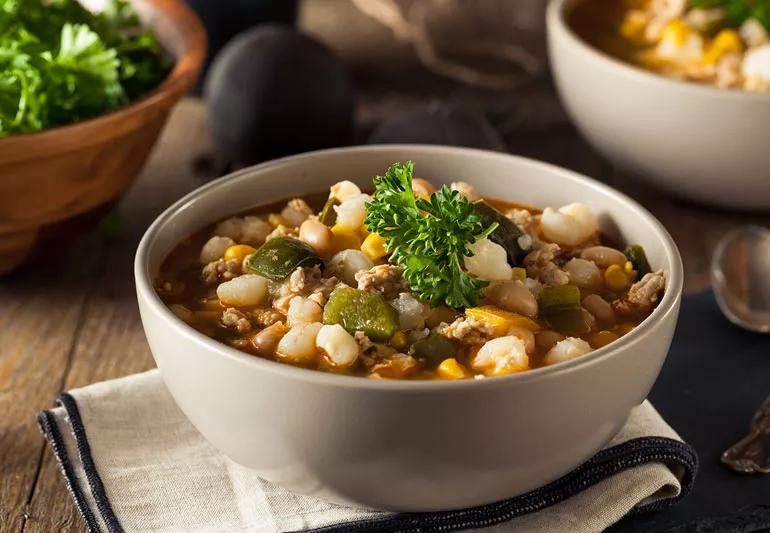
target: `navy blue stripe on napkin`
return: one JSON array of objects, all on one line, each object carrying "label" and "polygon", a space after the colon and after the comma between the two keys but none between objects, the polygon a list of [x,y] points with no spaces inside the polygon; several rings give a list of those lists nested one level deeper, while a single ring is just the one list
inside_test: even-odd
[{"label": "navy blue stripe on napkin", "polygon": [[[78,454],[99,513],[106,526],[109,533],[123,533],[123,529],[113,510],[102,481],[94,463],[86,433],[76,401],[69,393],[63,392],[56,400],[55,405],[63,407],[68,417],[70,426],[75,439]],[[60,466],[67,486],[81,515],[86,523],[89,532],[99,533],[101,530],[90,508],[87,504],[82,490],[72,470],[71,463],[53,415],[50,411],[44,411],[38,414],[38,424],[41,431],[49,443]]]},{"label": "navy blue stripe on napkin", "polygon": [[314,533],[351,533],[355,532],[404,533],[420,533],[458,531],[465,529],[490,527],[523,515],[539,511],[563,501],[598,483],[624,470],[653,462],[665,463],[670,467],[681,470],[681,493],[674,497],[661,499],[635,508],[632,513],[652,511],[671,506],[687,495],[691,490],[698,466],[698,459],[695,450],[685,443],[664,437],[639,437],[602,450],[586,462],[565,476],[543,487],[513,498],[495,503],[462,510],[428,513],[403,513],[379,519],[371,519],[314,529]]}]

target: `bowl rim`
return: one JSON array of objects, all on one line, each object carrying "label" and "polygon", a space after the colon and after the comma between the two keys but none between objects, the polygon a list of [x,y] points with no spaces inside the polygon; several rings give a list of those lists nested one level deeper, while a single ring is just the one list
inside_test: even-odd
[{"label": "bowl rim", "polygon": [[[557,375],[597,363],[620,352],[622,348],[638,342],[658,323],[671,313],[677,313],[683,287],[683,267],[681,258],[673,239],[663,225],[647,210],[628,196],[602,183],[573,171],[548,163],[516,155],[479,149],[436,145],[404,144],[358,146],[318,150],[273,160],[239,170],[212,181],[194,190],[175,202],[160,214],[147,229],[137,248],[134,264],[135,283],[140,306],[144,303],[154,317],[142,319],[161,320],[166,328],[207,350],[241,364],[287,378],[324,385],[381,390],[396,390],[403,391],[461,389],[468,387],[501,387]],[[464,156],[499,159],[501,163],[515,161],[522,165],[545,170],[603,193],[650,222],[657,232],[656,237],[661,241],[666,261],[671,265],[664,296],[653,312],[633,330],[611,344],[574,359],[505,376],[481,379],[455,380],[374,380],[356,376],[342,375],[294,366],[250,355],[230,347],[199,332],[177,317],[160,298],[155,291],[149,266],[152,250],[159,235],[171,226],[177,215],[210,191],[222,187],[230,181],[250,179],[271,169],[305,160],[309,163],[319,156],[332,155],[344,156],[370,152],[410,152],[417,152],[414,159],[419,160],[420,153],[454,154]]]},{"label": "bowl rim", "polygon": [[667,89],[697,93],[703,97],[754,100],[766,103],[770,102],[770,91],[750,91],[743,89],[724,89],[707,84],[673,78],[649,71],[640,67],[616,58],[593,46],[579,36],[567,21],[567,13],[584,0],[550,0],[546,12],[546,26],[549,34],[562,36],[579,54],[598,67],[624,77],[633,82],[657,86],[662,89]]},{"label": "bowl rim", "polygon": [[[59,146],[62,141],[82,134],[83,130],[98,129],[123,122],[125,118],[139,111],[159,105],[173,95],[183,94],[192,87],[199,74],[206,56],[207,48],[206,33],[202,23],[196,13],[182,1],[168,0],[129,0],[131,4],[145,4],[160,12],[177,27],[184,28],[184,48],[179,55],[174,57],[174,65],[163,80],[151,90],[132,102],[99,115],[78,121],[49,127],[39,131],[13,134],[0,139],[0,150],[10,153],[27,150],[29,145],[50,146]],[[73,148],[56,150],[57,153],[65,153]],[[154,17],[147,26],[153,27]],[[87,145],[90,143],[78,143],[78,147]],[[95,139],[91,144],[99,143],[99,139]]]}]

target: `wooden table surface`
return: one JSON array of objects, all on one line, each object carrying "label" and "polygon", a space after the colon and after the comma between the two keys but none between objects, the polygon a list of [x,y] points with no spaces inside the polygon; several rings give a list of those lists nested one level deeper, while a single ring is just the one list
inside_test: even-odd
[{"label": "wooden table surface", "polygon": [[[188,99],[176,109],[148,165],[117,207],[125,226],[117,237],[107,238],[95,229],[73,241],[51,243],[45,257],[0,281],[0,519],[0,531],[83,531],[83,526],[56,465],[35,424],[36,411],[49,407],[59,391],[146,370],[154,366],[139,320],[134,291],[132,265],[134,250],[142,233],[157,214],[182,195],[212,178],[196,162],[211,151],[207,136],[205,109],[198,100]],[[770,225],[770,216],[731,214],[684,204],[641,185],[618,172],[594,154],[563,116],[548,79],[539,80],[515,95],[503,95],[471,90],[425,73],[405,48],[392,42],[391,49],[402,58],[373,67],[355,59],[346,43],[335,40],[332,23],[319,14],[310,25],[304,12],[304,25],[330,43],[351,65],[352,78],[359,94],[357,119],[361,139],[378,120],[404,105],[428,101],[434,98],[464,102],[487,112],[503,133],[511,151],[562,165],[602,180],[630,194],[652,211],[672,233],[683,254],[686,273],[686,290],[695,291],[708,286],[708,263],[716,242],[728,229],[750,222]],[[370,21],[356,19],[358,31],[373,40],[388,41],[390,35]],[[380,81],[408,75],[412,81],[408,87],[389,88]]]}]

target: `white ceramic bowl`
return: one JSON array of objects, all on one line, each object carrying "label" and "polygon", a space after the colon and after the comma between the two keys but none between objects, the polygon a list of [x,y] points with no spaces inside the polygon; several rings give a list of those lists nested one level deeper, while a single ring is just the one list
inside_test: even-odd
[{"label": "white ceramic bowl", "polygon": [[551,0],[547,13],[547,29],[551,68],[562,100],[578,128],[597,150],[617,165],[666,190],[694,201],[736,209],[770,209],[770,94],[720,89],[700,84],[670,79],[621,62],[586,43],[567,24],[566,15],[583,0]]},{"label": "white ceramic bowl", "polygon": [[[645,399],[665,359],[677,319],[683,277],[680,257],[673,241],[661,224],[631,199],[599,183],[563,169],[511,155],[451,147],[411,145],[392,145],[333,149],[286,158],[242,170],[196,190],[170,207],[152,224],[139,245],[135,265],[138,300],[146,335],[165,383],[183,412],[209,441],[235,461],[252,468],[264,478],[295,491],[339,502],[390,510],[421,511],[468,507],[500,500],[537,488],[567,473],[600,449],[624,423],[631,409]],[[658,308],[639,327],[609,346],[575,360],[506,377],[455,382],[428,382],[371,380],[297,368],[247,355],[205,336],[180,321],[157,296],[151,283],[162,261],[180,240],[215,220],[260,205],[307,192],[322,191],[343,177],[370,188],[373,175],[383,172],[392,162],[414,159],[417,174],[438,184],[466,178],[484,194],[544,206],[583,200],[599,213],[604,230],[645,246],[651,264],[668,274],[668,288]]]}]

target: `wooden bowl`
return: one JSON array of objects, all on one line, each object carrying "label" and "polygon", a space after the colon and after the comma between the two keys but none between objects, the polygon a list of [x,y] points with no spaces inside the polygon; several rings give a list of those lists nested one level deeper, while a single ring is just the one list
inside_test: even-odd
[{"label": "wooden bowl", "polygon": [[91,210],[113,200],[125,190],[141,170],[173,107],[195,83],[206,55],[206,38],[204,29],[196,15],[179,0],[134,0],[134,5],[145,24],[154,29],[163,48],[175,58],[175,65],[165,80],[148,94],[127,106],[91,119],[34,133],[13,135],[0,140],[0,274],[8,272],[22,262],[32,249],[41,228]]}]

